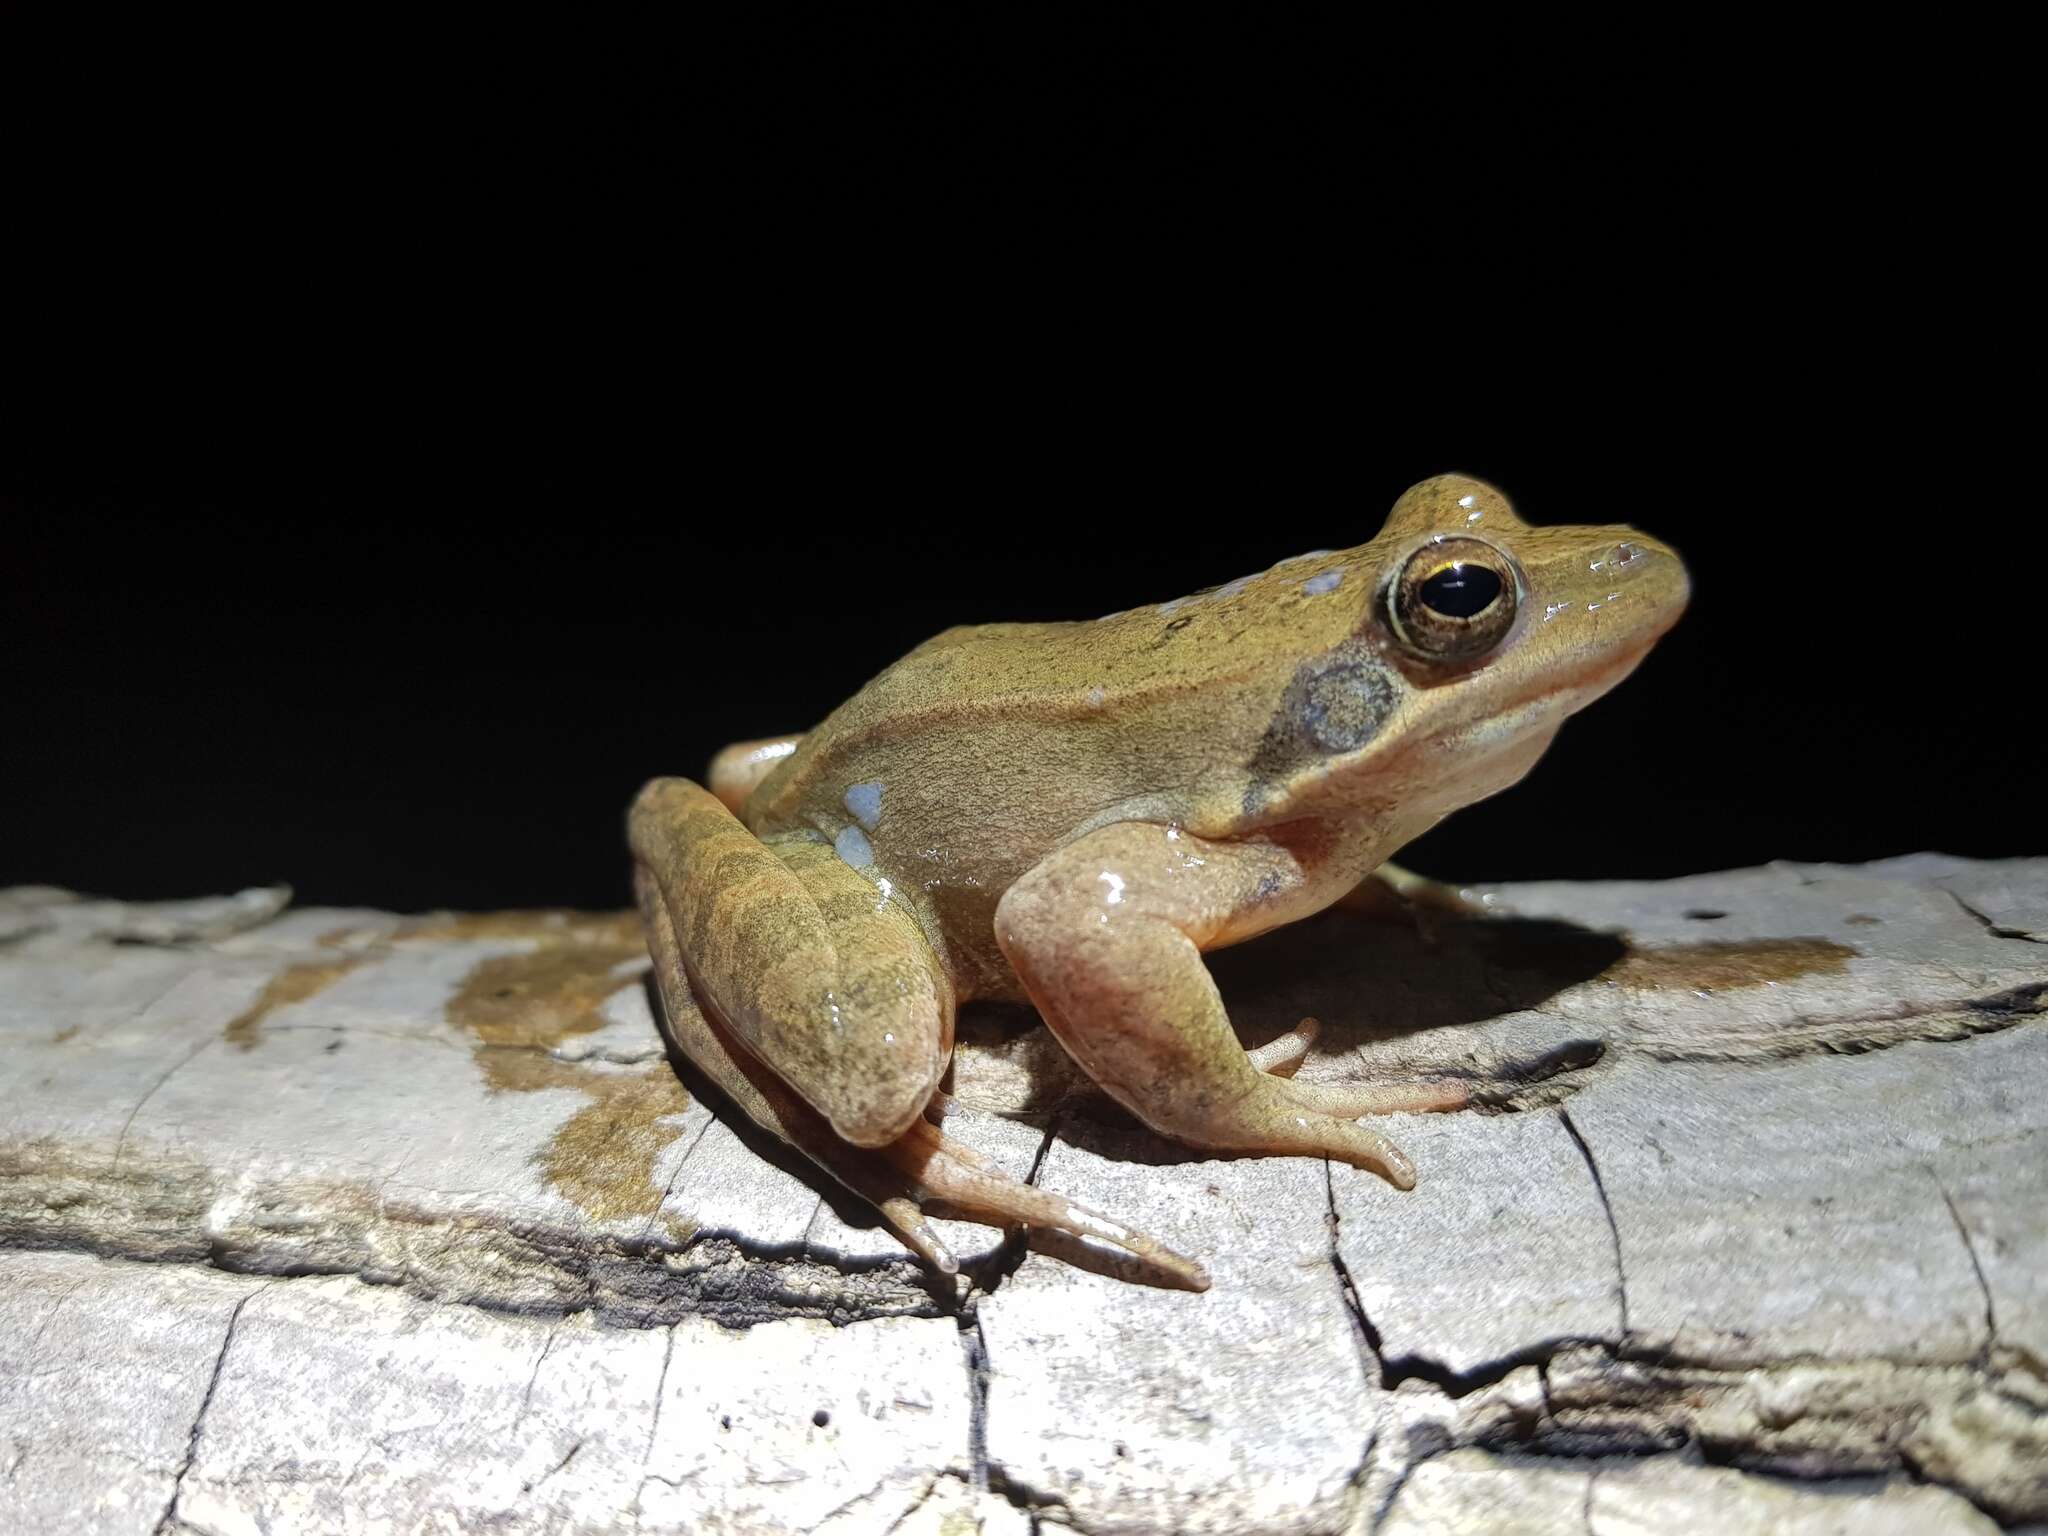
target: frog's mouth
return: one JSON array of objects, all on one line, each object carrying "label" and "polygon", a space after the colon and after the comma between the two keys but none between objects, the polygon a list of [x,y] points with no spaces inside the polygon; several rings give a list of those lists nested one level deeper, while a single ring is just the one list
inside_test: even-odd
[{"label": "frog's mouth", "polygon": [[1639,644],[1614,651],[1576,676],[1558,680],[1504,712],[1510,714],[1539,711],[1554,714],[1560,719],[1593,703],[1624,681],[1642,662],[1668,625],[1643,639]]},{"label": "frog's mouth", "polygon": [[1683,605],[1674,605],[1655,623],[1642,626],[1629,635],[1608,640],[1587,657],[1583,666],[1562,673],[1547,668],[1536,687],[1487,714],[1437,740],[1437,750],[1467,766],[1499,764],[1491,773],[1482,772],[1480,778],[1500,778],[1499,788],[1518,780],[1549,745],[1566,719],[1604,696],[1627,678],[1677,619]]}]

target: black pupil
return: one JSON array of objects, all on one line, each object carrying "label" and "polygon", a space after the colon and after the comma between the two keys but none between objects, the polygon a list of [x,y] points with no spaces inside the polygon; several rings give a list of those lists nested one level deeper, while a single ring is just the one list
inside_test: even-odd
[{"label": "black pupil", "polygon": [[1420,598],[1428,607],[1445,616],[1462,619],[1474,617],[1490,606],[1501,592],[1501,579],[1496,573],[1483,567],[1459,563],[1451,565],[1431,576],[1420,587]]}]

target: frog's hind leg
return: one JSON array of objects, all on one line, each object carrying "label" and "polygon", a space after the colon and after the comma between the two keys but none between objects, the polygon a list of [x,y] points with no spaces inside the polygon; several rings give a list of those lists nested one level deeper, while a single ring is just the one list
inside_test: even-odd
[{"label": "frog's hind leg", "polygon": [[911,916],[815,837],[792,837],[770,846],[754,836],[710,793],[686,779],[659,779],[644,787],[629,816],[629,837],[637,866],[646,872],[674,930],[678,963],[725,1029],[829,1122],[840,1137],[861,1146],[882,1146],[907,1130],[927,1104],[949,1057],[953,1018],[952,987]]},{"label": "frog's hind leg", "polygon": [[1208,1285],[1199,1265],[1109,1218],[1007,1177],[922,1118],[951,1046],[952,997],[937,962],[909,916],[820,842],[798,838],[766,844],[749,834],[711,794],[686,780],[658,780],[641,793],[630,820],[637,892],[671,1040],[755,1123],[793,1145],[836,1180],[877,1206],[888,1226],[914,1251],[946,1273],[958,1267],[922,1208],[929,1201],[947,1214],[996,1226],[1026,1224],[1062,1231],[1133,1278],[1199,1291]]},{"label": "frog's hind leg", "polygon": [[644,867],[635,871],[636,897],[646,923],[667,1030],[677,1047],[753,1122],[792,1145],[834,1179],[875,1206],[886,1224],[911,1250],[943,1273],[957,1273],[958,1262],[925,1214],[925,1201],[943,1207],[945,1214],[998,1227],[1025,1224],[1065,1232],[1133,1278],[1190,1290],[1206,1290],[1209,1279],[1200,1265],[1117,1222],[1046,1191],[1013,1180],[921,1118],[893,1143],[871,1150],[853,1147],[835,1134],[829,1124],[727,1035],[702,1007],[682,962],[674,927],[654,877]]},{"label": "frog's hind leg", "polygon": [[726,747],[716,754],[709,767],[708,782],[712,793],[736,815],[742,811],[754,788],[794,751],[802,739],[801,734],[739,742]]}]

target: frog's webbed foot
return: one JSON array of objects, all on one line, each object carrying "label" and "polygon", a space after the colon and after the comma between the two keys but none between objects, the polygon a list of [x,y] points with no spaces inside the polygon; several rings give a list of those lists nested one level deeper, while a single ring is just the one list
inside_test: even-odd
[{"label": "frog's webbed foot", "polygon": [[677,939],[675,923],[655,874],[643,863],[635,872],[636,897],[645,921],[667,1032],[675,1045],[755,1124],[792,1145],[836,1181],[874,1205],[888,1228],[911,1250],[943,1273],[957,1273],[958,1261],[926,1214],[927,1202],[936,1213],[1002,1228],[1023,1224],[1064,1233],[1129,1278],[1195,1291],[1208,1289],[1208,1277],[1200,1265],[1113,1219],[1008,1177],[920,1116],[893,1139],[871,1148],[853,1145],[729,1032],[699,998]]}]

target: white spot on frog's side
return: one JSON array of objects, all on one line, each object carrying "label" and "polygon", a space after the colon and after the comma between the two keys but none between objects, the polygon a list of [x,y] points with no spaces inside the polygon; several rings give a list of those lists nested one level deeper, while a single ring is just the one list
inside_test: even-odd
[{"label": "white spot on frog's side", "polygon": [[834,851],[843,862],[854,868],[864,870],[872,866],[874,859],[872,846],[862,830],[855,826],[848,826],[840,831],[834,840]]},{"label": "white spot on frog's side", "polygon": [[876,882],[879,898],[874,910],[880,912],[887,906],[893,891],[893,887],[890,881],[885,877],[880,877]]},{"label": "white spot on frog's side", "polygon": [[1303,583],[1303,592],[1311,596],[1320,595],[1334,590],[1341,585],[1345,574],[1342,569],[1334,569],[1320,573]]},{"label": "white spot on frog's side", "polygon": [[1095,685],[1089,689],[1087,696],[1087,702],[1090,708],[1101,708],[1105,701],[1105,689],[1100,685]]},{"label": "white spot on frog's side", "polygon": [[853,785],[846,790],[843,798],[846,808],[865,829],[872,831],[879,821],[884,786],[882,781],[876,780]]},{"label": "white spot on frog's side", "polygon": [[1098,879],[1108,887],[1104,904],[1111,905],[1120,904],[1123,900],[1123,891],[1126,883],[1122,877],[1106,869],[1099,874]]}]

